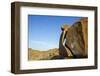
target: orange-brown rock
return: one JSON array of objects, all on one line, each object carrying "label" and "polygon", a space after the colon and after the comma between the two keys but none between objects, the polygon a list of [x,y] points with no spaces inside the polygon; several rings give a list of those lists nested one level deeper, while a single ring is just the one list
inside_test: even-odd
[{"label": "orange-brown rock", "polygon": [[79,58],[83,57],[87,57],[88,55],[88,22],[87,18],[84,18],[82,19],[71,26],[68,30],[68,31],[66,35],[66,40],[67,40],[65,44],[68,46],[69,46],[69,47],[74,55],[75,55],[75,57]]},{"label": "orange-brown rock", "polygon": [[87,58],[88,56],[88,22],[87,18],[83,18],[73,24],[72,26],[64,25],[65,26],[61,27],[62,31],[59,43],[59,53],[61,57],[65,57],[70,58],[70,57],[75,58]]}]

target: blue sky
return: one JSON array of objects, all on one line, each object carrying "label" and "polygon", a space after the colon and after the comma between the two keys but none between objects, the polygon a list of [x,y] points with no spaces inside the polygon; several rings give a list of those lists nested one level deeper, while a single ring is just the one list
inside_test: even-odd
[{"label": "blue sky", "polygon": [[75,22],[79,20],[81,17],[77,17],[65,16],[52,16],[38,15],[28,15],[28,31],[29,39],[28,37],[29,41],[28,39],[29,44],[29,48],[36,49],[34,50],[39,50],[43,51],[54,48],[58,48],[59,46],[59,40],[61,32],[61,26],[66,25],[64,24],[71,25]]}]

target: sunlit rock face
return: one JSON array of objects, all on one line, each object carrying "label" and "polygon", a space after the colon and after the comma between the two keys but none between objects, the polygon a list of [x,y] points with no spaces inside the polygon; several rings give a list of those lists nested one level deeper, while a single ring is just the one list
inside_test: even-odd
[{"label": "sunlit rock face", "polygon": [[62,58],[87,58],[88,56],[88,22],[87,18],[81,18],[80,20],[76,22],[72,25],[71,26],[67,25],[62,26],[61,29],[62,31],[59,42],[59,54],[61,57]]},{"label": "sunlit rock face", "polygon": [[69,47],[76,58],[84,58],[88,57],[88,22],[87,18],[82,18],[81,20],[73,24],[68,30],[66,36],[66,40],[65,45],[67,45]]}]

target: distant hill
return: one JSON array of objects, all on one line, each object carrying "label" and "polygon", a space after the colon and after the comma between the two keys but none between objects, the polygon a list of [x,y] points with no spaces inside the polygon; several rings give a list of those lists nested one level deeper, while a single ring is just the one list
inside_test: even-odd
[{"label": "distant hill", "polygon": [[43,51],[35,50],[31,48],[29,48],[28,51],[28,60],[48,60],[55,59],[59,58],[59,52],[58,48],[50,49],[46,51]]}]

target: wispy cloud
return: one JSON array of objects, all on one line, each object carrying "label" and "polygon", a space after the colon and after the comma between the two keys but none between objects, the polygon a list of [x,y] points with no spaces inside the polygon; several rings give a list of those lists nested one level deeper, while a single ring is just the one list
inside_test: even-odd
[{"label": "wispy cloud", "polygon": [[47,42],[34,40],[31,40],[29,41],[31,45],[29,46],[32,48],[38,50],[44,50],[44,51],[49,49],[56,48],[57,48],[57,45],[52,44]]},{"label": "wispy cloud", "polygon": [[34,44],[44,45],[48,45],[48,43],[41,41],[33,40],[29,41]]}]

